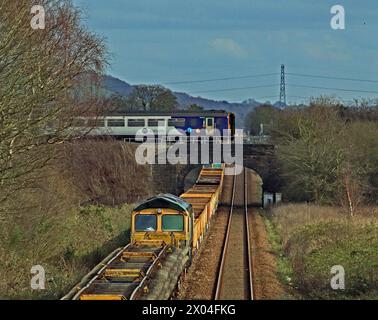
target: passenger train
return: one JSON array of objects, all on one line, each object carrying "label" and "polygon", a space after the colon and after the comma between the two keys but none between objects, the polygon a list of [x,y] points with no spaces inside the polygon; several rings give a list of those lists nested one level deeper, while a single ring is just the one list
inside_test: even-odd
[{"label": "passenger train", "polygon": [[145,134],[152,131],[156,136],[173,135],[204,135],[212,136],[219,135],[223,136],[223,130],[230,130],[230,134],[233,138],[235,131],[235,117],[233,113],[220,110],[207,110],[205,111],[185,111],[163,112],[141,112],[111,113],[97,118],[89,117],[80,117],[75,120],[74,127],[93,128],[89,133],[90,136],[111,136],[117,138],[135,138],[137,133]]}]

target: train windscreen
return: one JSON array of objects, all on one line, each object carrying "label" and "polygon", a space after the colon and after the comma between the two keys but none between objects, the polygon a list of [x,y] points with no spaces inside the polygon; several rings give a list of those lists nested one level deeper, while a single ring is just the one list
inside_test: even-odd
[{"label": "train windscreen", "polygon": [[179,232],[184,231],[184,216],[182,215],[164,215],[162,218],[162,227],[163,231],[174,231]]},{"label": "train windscreen", "polygon": [[156,231],[157,229],[157,219],[156,215],[142,215],[140,214],[135,216],[135,231],[139,232],[148,231]]}]

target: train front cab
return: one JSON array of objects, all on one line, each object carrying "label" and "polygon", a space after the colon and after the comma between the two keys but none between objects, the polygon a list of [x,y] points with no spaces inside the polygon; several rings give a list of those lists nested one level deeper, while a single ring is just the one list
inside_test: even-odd
[{"label": "train front cab", "polygon": [[216,128],[221,137],[225,136],[223,130],[229,130],[231,138],[233,138],[235,134],[235,115],[232,113],[228,113],[223,116],[209,117],[205,117],[204,122],[204,127],[206,130],[206,134],[210,136],[214,135],[215,131]]},{"label": "train front cab", "polygon": [[191,205],[176,196],[165,194],[147,200],[135,208],[132,214],[131,225],[131,239],[132,243],[139,243],[148,244],[149,241],[162,241],[173,246],[182,248],[190,246],[193,226],[193,210]]}]

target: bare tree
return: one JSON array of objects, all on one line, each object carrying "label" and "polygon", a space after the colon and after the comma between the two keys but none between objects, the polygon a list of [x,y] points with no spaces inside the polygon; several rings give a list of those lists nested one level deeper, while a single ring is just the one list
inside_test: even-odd
[{"label": "bare tree", "polygon": [[250,131],[252,135],[259,135],[261,130],[261,125],[263,125],[266,133],[269,133],[269,129],[272,125],[274,121],[275,116],[280,110],[271,105],[266,104],[262,104],[249,113],[245,119],[245,125]]},{"label": "bare tree", "polygon": [[187,110],[192,111],[203,111],[204,109],[203,107],[197,104],[191,104],[187,109]]},{"label": "bare tree", "polygon": [[177,99],[170,90],[158,85],[140,85],[135,87],[133,91],[128,100],[129,105],[131,110],[154,111],[171,111],[177,109]]},{"label": "bare tree", "polygon": [[275,139],[279,143],[278,151],[278,155],[286,176],[290,183],[306,193],[309,200],[313,200],[317,202],[328,202],[332,200],[340,182],[339,177],[346,155],[344,146],[339,144],[345,132],[344,124],[337,117],[337,112],[332,108],[325,106],[314,105],[305,110],[297,110],[291,113],[292,117],[288,120],[288,125],[283,124],[278,118],[279,127],[287,130],[280,133],[280,137]]},{"label": "bare tree", "polygon": [[360,204],[364,198],[376,199],[376,189],[374,179],[377,175],[378,164],[377,124],[373,121],[363,121],[359,120],[345,121],[345,115],[340,114],[340,106],[337,101],[323,97],[319,100],[314,99],[309,107],[285,110],[279,113],[272,129],[273,139],[277,147],[277,153],[279,157],[282,170],[287,182],[287,190],[295,200],[312,200],[317,202],[341,205],[346,208],[350,215],[355,215]]},{"label": "bare tree", "polygon": [[46,27],[42,30],[34,30],[30,25],[32,15],[30,14],[31,4],[30,0],[0,0],[0,7],[0,202],[5,200],[13,192],[28,185],[30,174],[45,166],[53,156],[55,151],[51,146],[59,144],[73,136],[72,122],[77,116],[95,111],[91,108],[100,102],[98,94],[98,74],[102,72],[105,63],[106,53],[103,41],[87,30],[81,25],[79,12],[69,0],[44,0],[37,3],[44,6],[46,14]]}]

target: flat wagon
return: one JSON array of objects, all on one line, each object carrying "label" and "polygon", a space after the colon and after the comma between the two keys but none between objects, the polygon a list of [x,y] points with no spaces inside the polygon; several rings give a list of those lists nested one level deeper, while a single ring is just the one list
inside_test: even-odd
[{"label": "flat wagon", "polygon": [[152,299],[168,299],[174,291],[182,275],[191,263],[192,258],[200,246],[217,208],[223,187],[224,169],[224,164],[215,164],[203,167],[196,182],[192,187],[179,197],[168,194],[162,194],[151,198],[138,205],[132,212],[131,223],[131,241],[129,245],[117,252],[107,260],[102,263],[91,276],[86,276],[90,281],[83,281],[62,299],[99,300]]}]

